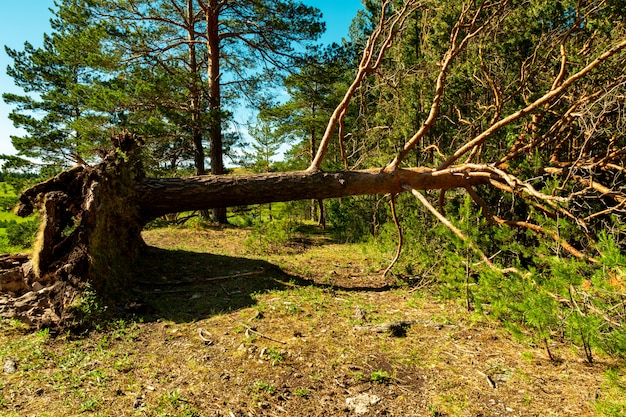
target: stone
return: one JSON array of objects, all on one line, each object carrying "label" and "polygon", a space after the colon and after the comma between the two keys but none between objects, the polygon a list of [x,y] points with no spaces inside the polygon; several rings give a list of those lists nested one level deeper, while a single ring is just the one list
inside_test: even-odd
[{"label": "stone", "polygon": [[376,404],[382,400],[378,396],[366,393],[362,393],[354,397],[350,397],[346,399],[346,404],[349,409],[353,410],[357,414],[363,414],[369,412],[368,407]]},{"label": "stone", "polygon": [[17,364],[11,359],[9,358],[5,360],[5,362],[3,368],[4,373],[11,374],[13,374],[17,372]]}]

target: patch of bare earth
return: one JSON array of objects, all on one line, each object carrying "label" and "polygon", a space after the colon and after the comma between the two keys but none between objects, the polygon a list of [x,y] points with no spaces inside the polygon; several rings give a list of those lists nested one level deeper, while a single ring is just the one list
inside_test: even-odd
[{"label": "patch of bare earth", "polygon": [[582,355],[569,345],[551,345],[560,361],[550,362],[541,348],[516,341],[497,324],[473,316],[456,303],[438,301],[425,292],[391,286],[380,275],[387,261],[357,245],[338,245],[322,239],[268,254],[256,254],[247,230],[227,228],[222,230],[159,229],[145,232],[145,240],[151,247],[138,269],[137,295],[148,307],[139,321],[119,320],[105,330],[95,331],[80,339],[20,332],[13,323],[0,322],[0,360],[15,362],[15,371],[0,373],[0,415],[223,416],[541,416],[593,416],[595,399],[601,398],[605,370],[619,365],[602,356],[592,367],[583,362]]}]

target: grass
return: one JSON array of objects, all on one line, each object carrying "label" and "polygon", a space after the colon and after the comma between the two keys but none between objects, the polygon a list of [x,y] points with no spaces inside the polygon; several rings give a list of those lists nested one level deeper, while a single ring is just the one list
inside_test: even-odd
[{"label": "grass", "polygon": [[[297,235],[280,250],[260,253],[245,245],[253,230],[229,227],[210,229],[163,228],[147,231],[143,237],[152,248],[137,266],[138,283],[134,292],[143,305],[132,315],[121,316],[81,336],[53,335],[48,331],[28,332],[17,322],[0,319],[0,365],[10,358],[17,363],[17,373],[0,373],[0,415],[79,416],[345,415],[346,399],[365,392],[381,398],[369,411],[390,416],[569,415],[618,417],[623,414],[626,395],[626,366],[618,359],[599,355],[596,365],[586,365],[579,353],[555,342],[561,362],[550,362],[541,346],[534,346],[530,340],[516,340],[498,324],[466,312],[462,303],[439,301],[425,290],[416,291],[407,286],[397,286],[380,275],[390,257],[364,245],[338,245],[322,232],[310,237]],[[412,321],[404,337],[362,330],[355,325],[386,323],[401,320]],[[495,389],[489,379],[498,383]]]}]

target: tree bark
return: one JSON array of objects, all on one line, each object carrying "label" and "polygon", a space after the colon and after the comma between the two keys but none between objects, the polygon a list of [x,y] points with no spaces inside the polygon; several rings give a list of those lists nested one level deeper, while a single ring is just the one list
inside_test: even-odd
[{"label": "tree bark", "polygon": [[402,186],[407,185],[416,190],[441,189],[470,186],[489,182],[487,177],[470,177],[451,171],[443,173],[424,167],[408,169],[396,169],[395,173],[379,169],[369,170],[332,172],[308,171],[231,176],[200,176],[181,178],[144,179],[136,185],[139,209],[145,221],[173,212],[197,210],[205,208],[221,208],[244,205],[310,199],[322,199],[371,194],[396,194],[405,191]]},{"label": "tree bark", "polygon": [[[209,55],[208,72],[209,104],[210,125],[209,129],[210,145],[211,175],[224,175],[223,152],[222,127],[220,56],[219,14],[220,12],[217,0],[209,0],[208,7],[205,11],[207,22],[207,46]],[[227,217],[225,207],[213,207],[213,212],[212,221],[223,224],[227,223]]]}]

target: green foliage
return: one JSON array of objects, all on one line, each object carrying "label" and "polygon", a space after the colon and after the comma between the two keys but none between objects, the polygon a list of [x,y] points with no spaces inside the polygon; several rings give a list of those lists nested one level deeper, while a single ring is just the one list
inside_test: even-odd
[{"label": "green foliage", "polygon": [[370,381],[381,384],[388,383],[391,379],[391,377],[387,371],[379,370],[375,371],[370,374]]},{"label": "green foliage", "polygon": [[308,388],[304,387],[298,387],[294,392],[295,395],[299,397],[306,398],[309,396],[309,392]]},{"label": "green foliage", "polygon": [[283,362],[284,358],[283,355],[279,349],[272,347],[271,347],[267,349],[266,353],[271,362],[272,366],[275,366],[282,362]]},{"label": "green foliage", "polygon": [[269,221],[259,221],[254,224],[253,232],[246,241],[246,247],[253,252],[258,253],[270,253],[283,249],[294,236],[297,227],[297,223],[293,222],[289,219],[280,219]]},{"label": "green foliage", "polygon": [[[18,200],[17,196],[9,196],[3,195],[5,196],[0,196],[0,211],[11,212],[15,206],[17,204]],[[4,184],[6,183],[1,183]]]},{"label": "green foliage", "polygon": [[372,236],[377,236],[380,225],[388,219],[389,215],[388,209],[384,199],[381,199],[377,196],[362,196],[360,197],[350,197],[339,199],[334,199],[326,201],[327,215],[327,221],[332,225],[331,229],[337,240],[348,243],[355,242],[363,242],[368,240]]},{"label": "green foliage", "polygon": [[[12,213],[14,207],[18,202],[13,186],[6,182],[0,182],[0,252],[7,253],[21,252],[31,247],[36,233],[39,226],[39,222],[35,215],[26,219],[22,219]],[[5,179],[13,178],[13,174],[3,175]],[[30,176],[25,177],[30,179]]]},{"label": "green foliage", "polygon": [[[237,2],[226,8],[210,4],[210,13],[218,19],[220,32],[207,29],[208,18],[195,2],[175,1],[137,1],[132,3],[115,0],[61,0],[54,4],[51,34],[46,34],[41,49],[25,42],[23,50],[6,49],[13,62],[8,72],[25,94],[4,94],[4,100],[13,107],[10,117],[15,125],[25,130],[26,134],[11,138],[19,156],[12,158],[12,164],[24,164],[28,158],[36,158],[45,164],[59,167],[96,159],[103,148],[108,148],[111,131],[126,130],[144,137],[145,143],[143,155],[148,171],[173,175],[181,168],[195,167],[199,175],[204,173],[204,148],[207,141],[221,150],[214,156],[213,166],[221,165],[222,153],[228,153],[240,135],[231,133],[231,109],[245,99],[252,108],[262,99],[262,86],[275,85],[293,64],[303,57],[299,47],[305,47],[319,37],[324,29],[319,10],[298,2],[286,1]],[[208,56],[220,56],[219,64],[210,60]],[[212,88],[213,82],[222,83],[221,88]],[[208,45],[216,46],[219,51],[210,51]],[[198,42],[187,42],[191,35]]]},{"label": "green foliage", "polygon": [[271,172],[277,170],[274,166],[274,161],[280,148],[284,143],[284,138],[279,134],[276,131],[268,121],[259,118],[256,125],[250,126],[249,133],[252,137],[252,141],[249,145],[250,151],[244,149],[243,154],[242,165],[251,168],[253,172],[259,173],[262,172]]},{"label": "green foliage", "polygon": [[74,300],[71,307],[76,316],[76,323],[83,327],[87,327],[92,326],[97,329],[102,329],[102,323],[106,323],[107,308],[102,301],[102,297],[98,294],[95,291],[90,285],[86,285],[86,288],[81,292],[80,297]]},{"label": "green foliage", "polygon": [[274,395],[277,391],[277,387],[274,385],[270,383],[263,381],[255,381],[253,385],[246,389],[250,392],[264,392],[270,395]]},{"label": "green foliage", "polygon": [[32,246],[35,236],[39,226],[39,222],[35,220],[30,220],[19,222],[12,220],[7,222],[0,222],[0,227],[4,227],[6,230],[6,237],[9,245],[17,247],[28,248]]},{"label": "green foliage", "polygon": [[624,375],[623,369],[611,368],[605,372],[604,379],[602,386],[603,394],[595,400],[595,407],[599,417],[617,417],[626,415],[626,379]]},{"label": "green foliage", "polygon": [[102,41],[105,36],[105,28],[101,22],[96,22],[90,8],[79,5],[73,0],[62,2],[51,22],[53,35],[45,35],[42,48],[36,48],[27,42],[22,51],[7,49],[7,53],[14,63],[8,69],[8,73],[26,94],[4,94],[3,99],[14,108],[9,117],[16,127],[24,128],[26,135],[12,137],[13,146],[18,150],[18,156],[28,158],[38,158],[45,164],[62,167],[71,162],[93,159],[95,149],[103,145],[108,138],[107,128],[113,116],[104,109],[95,107],[103,93],[106,84],[104,80],[114,75],[117,59],[106,51]]},{"label": "green foliage", "polygon": [[[498,260],[516,266],[516,271],[504,274],[498,269],[492,269],[481,263],[475,252],[469,250],[467,244],[451,238],[449,229],[432,228],[433,236],[444,235],[437,243],[424,243],[429,255],[417,258],[433,268],[432,288],[444,298],[462,300],[478,312],[500,321],[515,334],[528,338],[540,346],[545,346],[551,358],[548,342],[568,340],[577,347],[588,362],[593,362],[595,350],[622,357],[626,352],[626,329],[622,326],[626,317],[619,307],[623,302],[623,292],[626,287],[626,258],[619,249],[613,237],[601,232],[597,248],[601,256],[596,265],[565,255],[548,239],[539,241],[533,249],[521,246],[518,239],[511,239],[511,229],[489,228],[484,221],[470,221],[470,212],[467,199],[459,207],[456,215],[448,214],[479,249],[486,251],[498,247]],[[405,264],[395,268],[406,271],[411,268]],[[413,249],[405,257],[418,256]]]},{"label": "green foliage", "polygon": [[[266,103],[261,110],[262,117],[275,123],[277,133],[286,138],[293,140],[294,144],[287,154],[291,169],[304,169],[312,159],[323,135],[329,118],[342,97],[353,76],[352,72],[354,59],[351,55],[356,51],[350,49],[350,44],[339,45],[333,44],[320,51],[311,52],[306,58],[296,73],[289,76],[284,80],[284,87],[289,95],[289,99],[284,103]],[[336,167],[332,160],[325,164],[324,169]],[[331,144],[331,152],[336,153],[335,144]]]},{"label": "green foliage", "polygon": [[159,416],[167,416],[174,415],[184,417],[200,417],[199,411],[189,404],[188,400],[180,395],[179,389],[174,389],[176,390],[166,392],[159,398],[157,410]]}]

